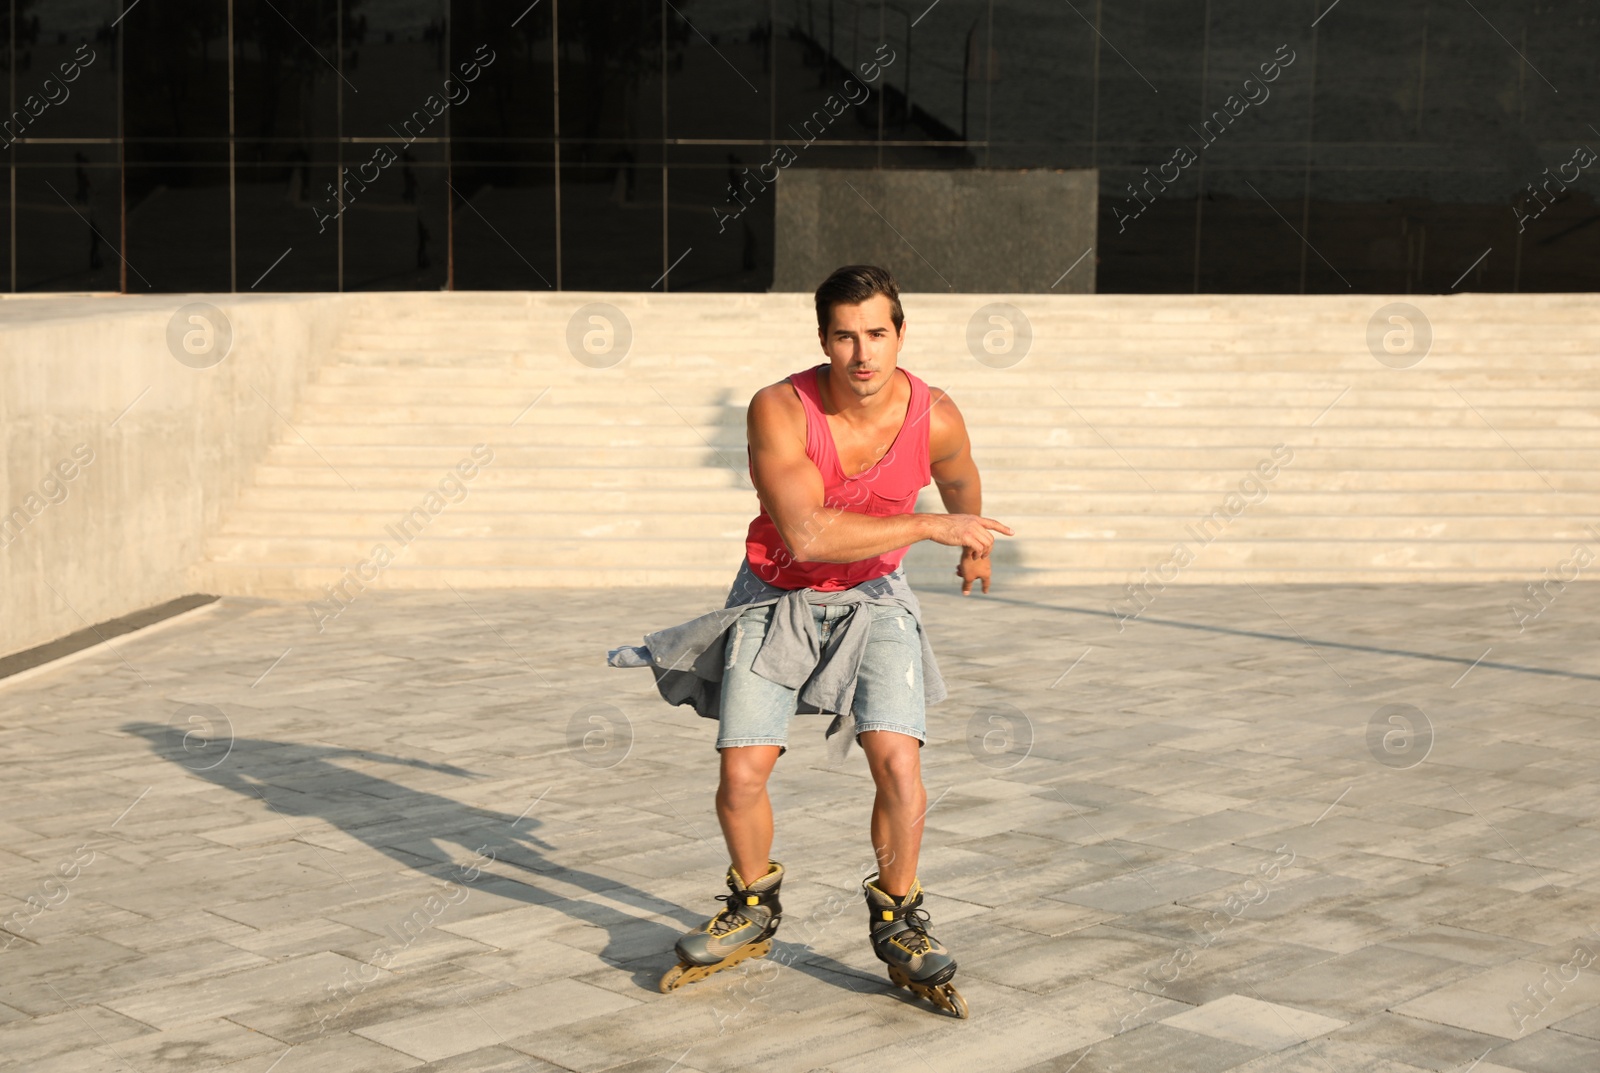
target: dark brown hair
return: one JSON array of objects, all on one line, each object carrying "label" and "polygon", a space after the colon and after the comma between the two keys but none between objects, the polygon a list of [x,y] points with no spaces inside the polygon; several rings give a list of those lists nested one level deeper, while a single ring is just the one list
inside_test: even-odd
[{"label": "dark brown hair", "polygon": [[819,287],[815,293],[815,302],[819,331],[826,335],[833,305],[842,304],[858,305],[878,294],[889,298],[891,308],[891,319],[898,334],[904,322],[897,281],[888,269],[871,265],[850,265],[836,269]]}]

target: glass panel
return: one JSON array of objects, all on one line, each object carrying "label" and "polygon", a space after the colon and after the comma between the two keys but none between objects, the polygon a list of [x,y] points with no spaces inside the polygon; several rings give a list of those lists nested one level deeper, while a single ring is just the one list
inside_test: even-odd
[{"label": "glass panel", "polygon": [[[913,141],[956,138],[959,132],[919,111],[910,121],[905,110],[906,34],[911,15],[876,2],[856,4],[843,0],[833,2],[830,34],[829,0],[779,0],[777,30],[771,45],[777,91],[772,95],[770,125],[774,137],[799,152],[809,143],[872,143],[880,137]],[[749,124],[753,137],[765,138],[769,123]],[[768,85],[759,83],[763,99],[769,97]],[[928,167],[936,157],[930,151],[923,156]],[[955,4],[970,0],[944,0]],[[876,62],[880,54],[888,63]]]},{"label": "glass panel", "polygon": [[[0,147],[6,151],[1,159],[6,167],[6,179],[0,190],[6,201],[0,208],[0,290],[10,292],[16,289],[12,273],[12,258],[14,251],[11,229],[11,209],[13,194],[11,179],[11,163],[13,159],[12,135],[0,131]],[[12,111],[11,90],[11,44],[10,29],[12,0],[0,0],[0,71],[5,73],[5,85],[0,88],[0,107],[8,117]]]},{"label": "glass panel", "polygon": [[1194,201],[1201,186],[1197,169],[1172,166],[1181,146],[1199,152],[1199,138],[1191,126],[1203,123],[1202,90],[1206,5],[1169,0],[1154,0],[1136,5],[1077,4],[1084,20],[1096,22],[1094,37],[1099,47],[1099,79],[1095,149],[1091,157],[1100,166],[1101,218],[1099,222],[1097,288],[1103,291],[1189,291],[1193,288],[1196,234]]},{"label": "glass panel", "polygon": [[[1136,162],[1128,153],[1143,145],[1165,158],[1200,113],[1202,59],[1201,42],[1205,33],[1205,5],[1185,0],[1150,0],[1137,4],[1104,4],[1100,14],[1100,109],[1102,141],[1111,143],[1106,152],[1127,165]],[[1092,2],[1076,4],[1086,17],[1094,19]]]},{"label": "glass panel", "polygon": [[[1574,188],[1524,225],[1526,233],[1518,234],[1508,215],[1500,217],[1506,220],[1504,238],[1485,228],[1479,232],[1486,245],[1493,242],[1495,252],[1458,289],[1491,289],[1476,285],[1478,272],[1487,267],[1490,281],[1511,277],[1514,285],[1491,288],[1527,291],[1589,291],[1600,289],[1600,211],[1591,192]],[[1600,150],[1600,138],[1590,143]]]},{"label": "glass panel", "polygon": [[[466,98],[451,106],[452,138],[473,142],[472,158],[486,161],[494,156],[491,139],[550,139],[553,129],[552,51],[550,37],[550,3],[542,3],[523,11],[515,28],[508,31],[505,4],[457,0],[452,11],[451,43],[453,73],[463,81]],[[523,159],[522,150],[507,150],[506,161]],[[514,8],[527,8],[532,0],[524,0]]]},{"label": "glass panel", "polygon": [[[979,115],[987,106],[992,118],[993,143],[988,153],[989,166],[1011,168],[1051,167],[1078,168],[1093,166],[1096,110],[1094,71],[1095,32],[1092,24],[1096,8],[1092,2],[1074,4],[1082,18],[1063,2],[1038,10],[997,4],[993,15],[994,52],[990,71],[984,69],[982,48],[976,38],[969,63],[971,92]],[[986,29],[986,19],[977,26],[980,37]],[[934,18],[932,13],[918,31]]]},{"label": "glass panel", "polygon": [[[612,0],[564,6],[559,22],[561,41],[561,132],[563,139],[576,143],[572,151],[563,150],[563,161],[587,162],[610,160],[618,145],[632,139],[658,139],[662,136],[661,102],[662,0]],[[673,16],[667,23],[669,49],[680,50],[693,31]]]},{"label": "glass panel", "polygon": [[556,273],[553,156],[548,145],[464,142],[454,144],[453,185],[458,196],[454,198],[455,280],[456,289],[514,289],[553,290]]},{"label": "glass panel", "polygon": [[455,282],[456,289],[554,289],[556,277],[553,81],[550,18],[552,5],[524,0],[508,18],[517,24],[508,34],[504,5],[456,0],[452,12],[451,44],[454,70],[463,82],[466,95],[451,111]]},{"label": "glass panel", "polygon": [[226,292],[230,289],[229,194],[226,142],[140,143],[141,162],[132,162],[134,146],[130,146],[125,178],[128,293],[200,291]]},{"label": "glass panel", "polygon": [[331,0],[235,0],[237,167],[237,283],[240,290],[277,291],[337,290],[337,232],[325,206],[336,178],[339,93],[343,85],[337,67],[337,2]]},{"label": "glass panel", "polygon": [[[665,282],[671,291],[767,291],[773,279],[774,207],[778,191],[771,179],[782,175],[765,146],[754,148],[688,147],[674,146],[671,152],[672,165],[669,175],[669,246],[673,260],[683,255]],[[735,200],[729,186],[737,188],[740,196]]]},{"label": "glass panel", "polygon": [[444,136],[443,118],[452,98],[462,99],[460,90],[444,86],[453,73],[446,67],[446,0],[361,0],[359,4],[347,3],[343,61],[344,91],[344,132],[345,136],[427,138]]},{"label": "glass panel", "polygon": [[122,34],[125,153],[124,200],[128,292],[226,291],[231,287],[229,233],[227,5],[183,5],[141,3],[126,10],[116,32]]},{"label": "glass panel", "polygon": [[236,173],[238,266],[238,286],[241,291],[329,291],[338,290],[336,208],[328,205],[337,173],[329,143],[292,142],[277,140],[240,143]]},{"label": "glass panel", "polygon": [[8,150],[5,157],[7,164],[5,179],[0,185],[0,195],[6,199],[4,206],[0,206],[0,291],[10,292],[15,290],[11,269],[13,248],[12,241],[10,203],[11,193],[9,159],[10,151]]},{"label": "glass panel", "polygon": [[237,135],[263,144],[279,141],[287,148],[304,148],[308,142],[320,144],[322,156],[331,157],[332,140],[337,136],[338,92],[342,84],[336,66],[336,0],[235,0],[236,101],[235,114]]},{"label": "glass panel", "polygon": [[345,290],[438,290],[446,286],[448,247],[448,194],[443,146],[419,141],[409,146],[375,137],[345,146],[343,171],[344,283]]},{"label": "glass panel", "polygon": [[[80,147],[30,144],[17,146],[17,290],[22,291],[119,291],[120,260],[115,248],[119,245],[118,178],[115,146],[91,145]],[[143,281],[130,269],[130,291]],[[139,265],[148,274],[152,267]]]},{"label": "glass panel", "polygon": [[[1181,213],[1172,209],[1170,241],[1190,262],[1187,268],[1174,262],[1172,290],[1220,293],[1300,293],[1300,241],[1295,232],[1305,233],[1304,211],[1306,174],[1304,145],[1294,142],[1253,144],[1232,135],[1245,133],[1231,129],[1210,144],[1182,180],[1191,195],[1173,203],[1184,205]],[[1127,224],[1129,235],[1144,231],[1146,223],[1157,223],[1159,206]],[[1100,290],[1111,290],[1111,277],[1126,278],[1121,265],[1103,275]],[[1140,234],[1135,242],[1163,241],[1151,234]],[[1195,149],[1201,142],[1192,135],[1184,144]],[[1278,103],[1276,91],[1266,104]],[[1186,283],[1175,282],[1187,271]],[[1192,196],[1198,187],[1204,195]],[[1147,182],[1142,171],[1136,178]]]},{"label": "glass panel", "polygon": [[674,3],[668,10],[668,61],[667,70],[668,131],[672,138],[767,139],[772,121],[772,76],[768,5],[741,0],[701,0],[688,4]]},{"label": "glass panel", "polygon": [[[662,176],[658,146],[615,147],[618,157],[610,162],[568,163],[564,152],[561,170],[561,253],[564,290],[646,290],[657,287],[670,262],[663,260],[662,227]],[[677,257],[683,250],[674,247],[672,257]]]},{"label": "glass panel", "polygon": [[[16,109],[27,117],[27,138],[116,137],[116,43],[105,34],[105,27],[120,14],[120,5],[113,0],[82,0],[71,4],[24,4],[18,13],[19,49],[15,86]],[[0,17],[5,17],[7,5],[0,4]]]},{"label": "glass panel", "polygon": [[[1498,3],[1485,10],[1530,63],[1515,65],[1515,96],[1511,98],[1518,121],[1527,128],[1529,138],[1538,143],[1585,141],[1600,152],[1600,138],[1590,124],[1600,128],[1600,80],[1595,77],[1595,56],[1600,53],[1600,14],[1591,0],[1543,0],[1530,11],[1526,4]],[[1498,21],[1506,11],[1504,26]],[[1512,89],[1509,77],[1504,88]]]},{"label": "glass panel", "polygon": [[[116,31],[123,34],[125,135],[130,143],[129,161],[133,160],[132,144],[148,138],[167,142],[172,148],[182,144],[179,139],[226,138],[228,133],[227,6],[222,3],[187,4],[141,3],[127,9]],[[191,158],[180,156],[168,159],[202,159],[203,150]],[[106,42],[107,51],[115,51],[115,40]]]}]

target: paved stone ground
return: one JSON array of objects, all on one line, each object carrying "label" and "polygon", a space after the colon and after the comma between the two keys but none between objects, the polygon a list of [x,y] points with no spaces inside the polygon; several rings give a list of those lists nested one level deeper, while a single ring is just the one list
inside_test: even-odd
[{"label": "paved stone ground", "polygon": [[1105,589],[1008,589],[1002,580],[988,597],[922,590],[929,626],[952,696],[931,712],[925,774],[932,801],[921,869],[937,934],[958,954],[972,1020],[945,1019],[890,989],[868,946],[857,883],[867,864],[870,785],[861,753],[829,767],[817,716],[803,720],[775,780],[780,856],[791,870],[778,949],[793,959],[663,996],[653,989],[677,934],[710,914],[726,862],[714,816],[712,725],[656,698],[648,671],[604,667],[604,650],[718,605],[722,591],[367,593],[319,635],[303,606],[243,600],[0,690],[0,891],[10,946],[0,953],[0,1065],[33,1071],[298,1070],[961,1071],[1592,1071],[1600,1066],[1600,616],[1580,581],[1519,634],[1509,586],[1173,587],[1120,632]]}]

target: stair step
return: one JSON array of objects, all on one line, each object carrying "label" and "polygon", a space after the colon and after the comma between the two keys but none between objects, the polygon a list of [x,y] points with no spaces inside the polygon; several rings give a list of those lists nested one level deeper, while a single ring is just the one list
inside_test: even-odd
[{"label": "stair step", "polygon": [[[1037,341],[1026,357],[1010,369],[993,369],[978,362],[957,343],[938,354],[902,353],[903,365],[927,381],[956,391],[942,380],[962,376],[995,384],[1044,376],[1073,376],[1079,371],[1141,373],[1149,376],[1221,374],[1279,374],[1287,376],[1358,377],[1380,371],[1390,373],[1390,382],[1404,372],[1438,375],[1472,373],[1506,355],[1505,344],[1447,346],[1437,343],[1422,364],[1410,370],[1384,369],[1359,341],[1327,351],[1270,349],[1257,352],[1207,352],[1192,345],[1168,350],[1132,345],[1120,351],[1065,339],[1049,347]],[[341,364],[392,370],[392,376],[409,378],[422,369],[493,372],[508,369],[559,378],[618,379],[628,376],[668,379],[772,382],[817,363],[810,356],[752,361],[742,355],[701,352],[668,354],[632,348],[616,365],[600,369],[584,366],[563,350],[551,346],[503,352],[443,351],[443,346],[418,345],[419,349],[375,350],[342,350],[336,355]],[[1599,346],[1590,338],[1570,343],[1541,342],[1540,363],[1550,375],[1574,379],[1581,386],[1593,387]]]},{"label": "stair step", "polygon": [[[705,405],[718,402],[743,408],[757,389],[816,364],[806,359],[777,364],[755,373],[720,370],[717,378],[641,375],[634,371],[588,369],[573,362],[552,360],[546,369],[439,366],[398,369],[377,365],[336,364],[321,369],[319,384],[380,387],[402,383],[427,387],[474,386],[514,394],[541,407],[553,402],[619,406],[638,404]],[[1578,391],[1600,392],[1600,367],[1575,370],[1507,372],[1481,368],[1436,371],[1429,379],[1396,380],[1398,372],[1373,364],[1369,369],[1287,371],[1282,369],[1251,370],[1248,382],[1252,402],[1258,391],[1283,390],[1325,394],[1325,406],[1351,388],[1341,405],[1363,391],[1428,391],[1436,401],[1462,405],[1452,388],[1463,392],[1474,405],[1490,403],[1505,389],[1531,391],[1555,403]],[[962,378],[942,374],[929,382],[951,393],[964,408],[970,402],[983,402],[996,408],[1038,405],[1042,390],[1055,400],[1054,387],[1074,401],[1078,392],[1100,390],[1116,392],[1152,391],[1147,377],[1130,375],[1128,367],[1075,362],[1045,369],[1026,364],[1009,370],[965,369]],[[1211,391],[1240,397],[1240,378],[1234,370],[1164,370],[1160,373],[1160,393]],[[906,367],[927,381],[923,367],[907,362]],[[1428,386],[1398,388],[1399,383]]]},{"label": "stair step", "polygon": [[[1299,458],[1273,480],[1273,491],[1306,491],[1380,493],[1406,491],[1453,492],[1488,490],[1538,495],[1600,493],[1600,473],[1593,468],[1539,468],[1543,481],[1508,452],[1493,459],[1495,468],[1478,470],[1468,467],[1361,470],[1341,464],[1314,466]],[[1000,485],[999,472],[1004,469],[1004,486],[1014,491],[1052,492],[1127,491],[1131,488],[1154,493],[1232,490],[1251,466],[1242,464],[1230,469],[1146,465],[1134,470],[1108,450],[1093,467],[1081,456],[1069,467],[983,467],[986,488]],[[471,482],[474,495],[489,488],[525,491],[558,486],[544,483],[554,475],[564,488],[631,486],[644,476],[671,487],[752,488],[743,467],[707,465],[696,469],[676,469],[652,452],[659,469],[616,464],[606,475],[589,466],[562,469],[487,467]],[[307,452],[304,465],[261,465],[253,476],[259,487],[362,490],[407,489],[417,499],[438,487],[446,467],[341,466],[333,470]],[[583,460],[594,462],[591,451]]]},{"label": "stair step", "polygon": [[[1474,444],[1446,447],[1347,443],[1323,446],[1295,443],[1291,470],[1350,468],[1375,471],[1429,469],[1470,473],[1522,465],[1519,456],[1541,473],[1600,477],[1600,447],[1518,445],[1515,450],[1486,429],[1481,435],[1456,437]],[[1114,443],[1085,430],[1057,430],[1052,444],[998,445],[973,436],[985,472],[1053,466],[1081,466],[1091,468],[1194,469],[1241,477],[1272,456],[1266,435],[1252,444],[1202,442],[1148,446],[1132,442]],[[613,467],[637,464],[643,450],[655,466],[728,466],[745,473],[747,458],[743,441],[705,442],[690,430],[674,444],[660,443],[639,435],[631,445],[518,444],[512,434],[503,441],[468,426],[416,426],[409,430],[412,443],[455,449],[431,456],[445,460],[466,457],[466,446],[479,436],[494,440],[494,462],[483,467],[483,473],[531,465]],[[271,448],[268,465],[345,464],[363,469],[382,468],[405,431],[393,428],[310,424],[297,427],[310,443],[281,443]]]},{"label": "stair step", "polygon": [[[986,424],[971,416],[965,420],[974,451],[1005,451],[1008,459],[1031,448],[1049,458],[1060,448],[1137,450],[1161,453],[1222,449],[1261,452],[1276,444],[1292,445],[1294,453],[1388,450],[1417,451],[1507,451],[1508,440],[1524,453],[1537,450],[1591,452],[1600,448],[1600,426],[1520,424],[1495,420],[1488,426],[1475,414],[1454,423],[1421,426],[1342,425],[1332,422],[1247,425],[1222,421],[1201,426],[1157,421],[1118,423],[1069,416],[1056,426],[1017,426]],[[339,421],[330,413],[313,412],[296,426],[306,439],[282,444],[278,462],[298,451],[318,450],[336,464],[339,457],[363,463],[414,459],[423,451],[438,459],[475,442],[492,446],[495,460],[530,465],[557,459],[561,450],[716,449],[730,459],[745,460],[745,426],[670,424],[610,424],[464,423],[459,413],[437,413],[440,423],[391,421]]]},{"label": "stair step", "polygon": [[[1087,388],[1074,383],[1055,383],[1063,394],[1055,396],[1050,379],[1029,388],[997,388],[976,384],[959,392],[952,383],[940,383],[966,414],[987,422],[1029,424],[1058,422],[1071,405],[1086,414],[1131,411],[1157,418],[1165,413],[1236,414],[1259,419],[1285,408],[1307,408],[1313,417],[1338,399],[1325,421],[1354,411],[1372,419],[1404,415],[1428,418],[1435,409],[1450,420],[1472,412],[1450,388],[1350,390],[1314,384],[1292,389],[1253,389],[1245,406],[1236,391],[1193,389],[1180,391],[1139,388]],[[573,390],[566,384],[554,384],[528,415],[543,423],[580,423],[600,417],[616,423],[663,423],[662,415],[695,424],[714,423],[731,411],[742,423],[749,398],[729,395],[723,385],[710,386],[693,397],[677,390],[665,399],[646,389],[624,398],[618,390]],[[343,407],[359,413],[414,407],[483,408],[516,416],[539,394],[537,388],[526,398],[507,398],[507,384],[498,381],[470,384],[454,379],[421,378],[415,381],[386,378],[368,382],[319,382],[308,387],[302,399],[306,407]],[[1465,393],[1471,405],[1486,413],[1578,414],[1600,423],[1600,380],[1588,391],[1559,385],[1544,390],[1498,388]]]},{"label": "stair step", "polygon": [[[994,556],[997,567],[1054,568],[1063,563],[1120,570],[1124,580],[1146,568],[1160,572],[1171,571],[1175,545],[1181,544],[1210,568],[1257,568],[1284,571],[1304,570],[1313,562],[1317,569],[1410,568],[1470,570],[1481,565],[1484,552],[1493,551],[1497,567],[1520,567],[1520,576],[1530,580],[1571,553],[1572,540],[1400,539],[1271,539],[1184,541],[1182,533],[1159,538],[1084,537],[1078,538],[1035,537],[1001,542]],[[744,550],[741,534],[692,537],[549,539],[532,546],[528,540],[491,537],[454,538],[425,535],[407,543],[370,537],[306,538],[301,537],[213,538],[207,542],[210,562],[218,566],[326,564],[330,577],[349,569],[378,575],[386,571],[373,565],[380,544],[390,556],[415,567],[536,567],[548,563],[599,570],[636,566],[643,561],[665,561],[683,567],[737,564]],[[952,570],[958,554],[946,549]]]},{"label": "stair step", "polygon": [[[1600,538],[1587,524],[1600,504],[1600,303],[1590,295],[1318,296],[1090,296],[905,294],[909,330],[901,364],[953,397],[966,420],[984,480],[984,510],[1018,530],[995,550],[996,582],[1117,586],[1163,566],[1180,542],[1194,553],[1182,583],[1531,580]],[[746,470],[745,413],[753,392],[820,361],[811,295],[529,292],[352,295],[339,338],[207,547],[203,572],[218,592],[315,593],[361,566],[380,542],[398,556],[371,584],[410,587],[677,585],[726,592],[758,504]],[[1433,326],[1432,350],[1412,369],[1386,367],[1367,349],[1368,324],[1380,306],[1403,302],[1420,308]],[[567,352],[567,327],[580,306],[605,303],[623,312],[634,331],[627,357],[613,368],[589,368]],[[997,302],[1022,310],[1034,333],[1028,356],[1008,369],[977,362],[965,343],[974,315]],[[904,560],[912,582],[954,592],[955,549],[918,544]],[[1259,500],[1225,523],[1230,497],[1280,442],[1295,448]],[[495,457],[468,482],[451,476],[477,443],[492,445]],[[921,491],[918,510],[943,510],[936,488]]]},{"label": "stair step", "polygon": [[[529,540],[598,539],[671,539],[742,540],[756,511],[754,505],[717,513],[702,510],[628,513],[572,509],[531,513],[467,508],[480,505],[466,502],[437,512],[329,510],[235,510],[211,545],[217,551],[281,540],[383,542],[392,547],[425,539],[504,541],[509,551]],[[1190,542],[1303,539],[1307,533],[1324,540],[1524,540],[1528,523],[1522,515],[1465,514],[1440,517],[1421,514],[1294,513],[1280,510],[1276,501],[1244,506],[1231,517],[1216,499],[1190,514],[1155,513],[1083,515],[1040,514],[986,504],[986,510],[1016,531],[1015,540],[1166,540]],[[1543,539],[1566,544],[1600,539],[1599,535],[1574,518],[1552,516],[1541,530]]]},{"label": "stair step", "polygon": [[[1400,490],[1347,492],[1274,488],[1270,498],[1272,512],[1300,516],[1351,514],[1363,517],[1532,517],[1556,519],[1582,515],[1596,505],[1594,493],[1531,493],[1526,487],[1499,490],[1429,491]],[[583,484],[555,488],[546,470],[540,481],[527,487],[497,487],[449,509],[464,510],[589,516],[648,513],[743,513],[747,519],[756,513],[758,501],[752,489],[736,487],[696,488],[687,496],[679,488],[639,487],[632,483],[599,489]],[[1064,518],[1083,520],[1105,515],[1134,515],[1188,520],[1211,513],[1220,503],[1217,491],[1166,490],[1156,496],[1144,487],[1051,492],[1046,504],[1038,494],[1010,482],[984,491],[983,508],[988,515],[1001,518],[1039,511],[1045,505]],[[259,512],[288,517],[301,513],[358,513],[391,520],[417,506],[422,497],[415,486],[398,485],[380,490],[258,485],[245,491],[230,518]],[[928,487],[918,500],[918,510],[943,511],[936,492]],[[1058,471],[1044,471],[1020,471],[1052,478]],[[638,472],[617,471],[615,478],[638,477]]]}]

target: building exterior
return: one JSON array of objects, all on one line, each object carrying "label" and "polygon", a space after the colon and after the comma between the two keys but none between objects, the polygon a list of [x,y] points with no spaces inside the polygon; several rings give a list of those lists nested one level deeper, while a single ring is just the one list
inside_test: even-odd
[{"label": "building exterior", "polygon": [[1395,292],[1600,290],[1600,211],[1595,204],[1600,130],[1600,0],[1417,0],[1381,6],[1360,0],[862,0],[161,0],[0,0],[0,61],[6,65],[6,210],[0,214],[0,290],[17,292],[440,289],[768,290],[774,275],[774,199],[748,194],[788,148],[797,168],[1096,168],[1100,179],[1096,282],[1101,292]]}]

